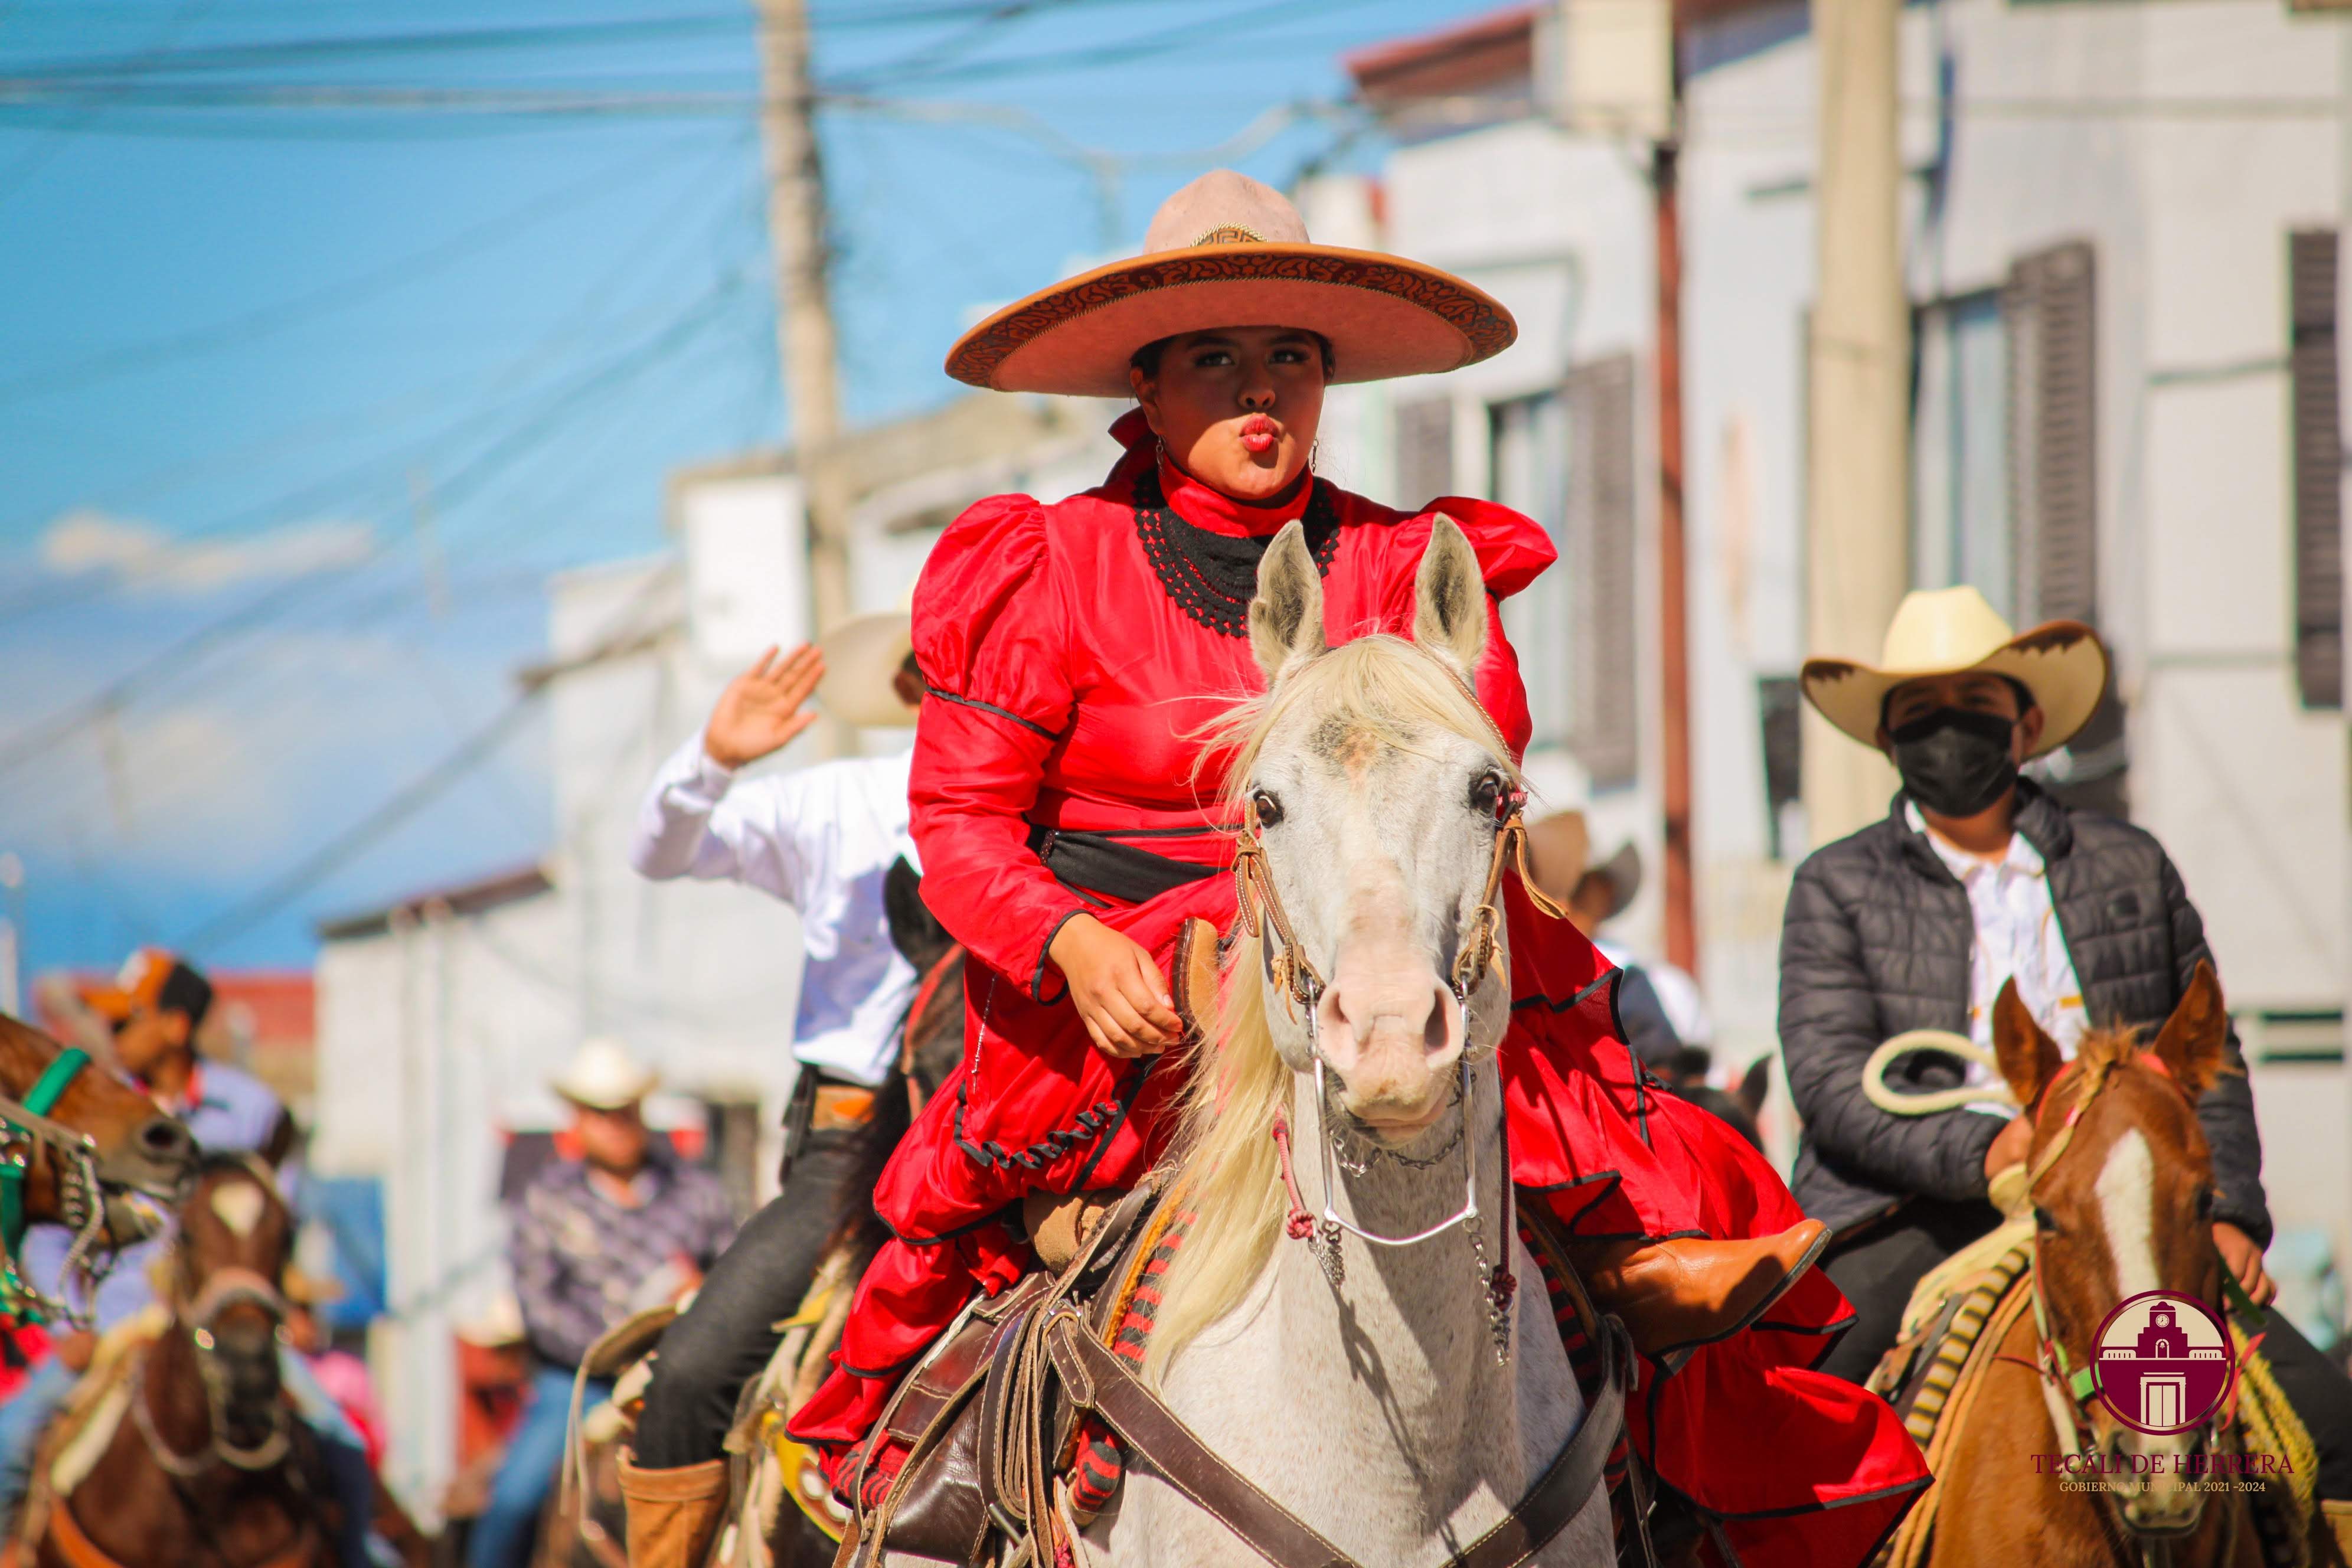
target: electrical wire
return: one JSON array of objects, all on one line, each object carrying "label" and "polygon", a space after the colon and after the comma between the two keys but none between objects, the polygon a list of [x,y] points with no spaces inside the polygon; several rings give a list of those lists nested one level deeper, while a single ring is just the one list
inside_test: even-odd
[{"label": "electrical wire", "polygon": [[[498,751],[519,732],[521,721],[551,689],[551,679],[528,684],[488,721],[467,736],[455,749],[409,781],[385,802],[260,889],[199,925],[174,945],[177,951],[199,954],[236,939],[303,894],[402,825]],[[628,647],[656,628],[642,620],[648,605],[675,586],[675,568],[655,574],[582,657],[590,659]]]},{"label": "electrical wire", "polygon": [[[361,559],[312,576],[293,578],[148,658],[88,698],[0,742],[0,777],[5,777],[85,726],[115,712],[154,680],[177,672],[204,653],[268,625],[291,605],[315,592],[320,576],[344,577],[382,557],[389,543],[381,538]],[[570,385],[550,405],[472,459],[440,491],[446,502],[488,482],[503,464],[510,463],[562,427],[562,420],[582,401],[620,384],[713,320],[717,309],[746,285],[740,272],[730,275],[678,321]]]},{"label": "electrical wire", "polygon": [[74,390],[124,374],[253,342],[299,323],[345,310],[419,281],[460,260],[524,233],[554,217],[577,213],[583,195],[617,189],[616,184],[665,166],[700,132],[634,150],[631,155],[447,238],[350,278],[293,298],[191,329],[101,351],[71,363],[32,370],[0,381],[0,406],[30,396]]}]

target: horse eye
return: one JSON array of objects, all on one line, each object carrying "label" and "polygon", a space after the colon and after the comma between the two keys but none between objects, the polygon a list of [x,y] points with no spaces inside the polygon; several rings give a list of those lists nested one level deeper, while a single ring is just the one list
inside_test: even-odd
[{"label": "horse eye", "polygon": [[2196,1207],[2198,1217],[2201,1220],[2210,1220],[2213,1212],[2215,1201],[2215,1192],[2210,1186],[2200,1188],[2197,1195]]},{"label": "horse eye", "polygon": [[1251,796],[1258,825],[1262,828],[1276,825],[1283,820],[1283,808],[1277,797],[1268,791],[1258,790]]},{"label": "horse eye", "polygon": [[2037,1229],[2044,1235],[2058,1235],[2061,1228],[2054,1217],[2046,1208],[2036,1205],[2033,1212]]},{"label": "horse eye", "polygon": [[1501,814],[1507,782],[1497,771],[1490,768],[1478,774],[1471,784],[1470,803],[1473,808],[1484,814],[1497,816]]}]

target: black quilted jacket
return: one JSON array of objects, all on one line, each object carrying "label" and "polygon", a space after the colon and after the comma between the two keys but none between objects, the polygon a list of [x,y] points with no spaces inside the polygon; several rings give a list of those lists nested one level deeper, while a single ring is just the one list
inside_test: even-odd
[{"label": "black quilted jacket", "polygon": [[[1840,1229],[1886,1211],[1908,1194],[1958,1201],[1984,1195],[1983,1157],[2001,1121],[1967,1109],[1907,1120],[1878,1110],[1862,1093],[1861,1072],[1871,1049],[1892,1035],[1916,1027],[1967,1033],[1973,922],[1966,892],[1921,834],[1907,826],[1899,795],[1888,817],[1814,853],[1798,868],[1787,906],[1781,947],[1779,1030],[1793,1100],[1805,1125],[1791,1186],[1807,1213]],[[2200,917],[2169,858],[2145,830],[2095,813],[2068,810],[2024,781],[2016,826],[2045,858],[2053,900],[2093,1025],[2160,1025],[2170,1014],[2198,962],[2210,957]],[[2216,1164],[2217,1214],[2266,1246],[2273,1231],[2261,1182],[2261,1147],[2242,1056],[2233,1031],[2222,1075],[2198,1107]],[[1913,1093],[1960,1083],[1960,1063],[1947,1055],[1912,1055],[1889,1073],[1891,1085]]]}]

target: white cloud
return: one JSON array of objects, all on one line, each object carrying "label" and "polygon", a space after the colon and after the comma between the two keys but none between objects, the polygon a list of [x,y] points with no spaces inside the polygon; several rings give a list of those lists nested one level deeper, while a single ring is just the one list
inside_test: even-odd
[{"label": "white cloud", "polygon": [[362,561],[374,547],[373,530],[362,521],[325,520],[236,539],[179,542],[152,523],[118,517],[92,509],[77,509],[58,518],[41,536],[38,548],[43,566],[63,576],[108,572],[143,590],[181,595],[205,594],[247,583],[302,575]]}]

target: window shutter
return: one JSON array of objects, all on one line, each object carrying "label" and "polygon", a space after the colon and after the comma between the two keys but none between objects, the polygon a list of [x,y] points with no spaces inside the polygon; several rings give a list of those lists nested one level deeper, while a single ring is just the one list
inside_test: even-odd
[{"label": "window shutter", "polygon": [[1436,497],[1455,492],[1453,476],[1454,407],[1451,399],[1433,399],[1400,405],[1395,409],[1395,461],[1399,504],[1415,508]]},{"label": "window shutter", "polygon": [[2021,626],[2060,617],[2095,623],[2097,606],[2096,421],[2095,255],[2090,244],[2077,240],[2023,258],[2013,264],[2001,300],[2010,350],[2010,479],[2016,531],[2016,622]]},{"label": "window shutter", "polygon": [[1635,363],[1630,354],[1572,368],[1566,381],[1571,448],[1564,530],[1571,550],[1562,565],[1574,572],[1578,672],[1582,680],[1576,697],[1573,749],[1597,788],[1632,784],[1638,773],[1638,617],[1635,599],[1637,500],[1634,442]]},{"label": "window shutter", "polygon": [[2302,702],[2310,709],[2340,709],[2343,705],[2342,450],[2336,332],[2338,237],[2334,230],[2295,232],[2290,237],[2290,278],[2295,663]]}]

